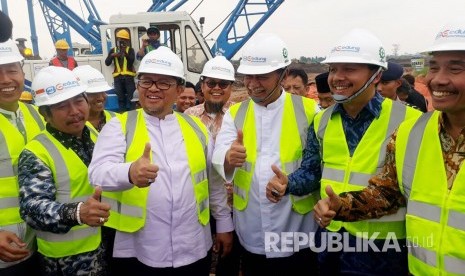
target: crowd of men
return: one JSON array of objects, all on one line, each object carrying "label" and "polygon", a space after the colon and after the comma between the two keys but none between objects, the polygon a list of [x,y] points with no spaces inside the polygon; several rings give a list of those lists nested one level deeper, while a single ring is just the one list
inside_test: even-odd
[{"label": "crowd of men", "polygon": [[[115,86],[125,90],[118,112],[104,110],[107,93],[112,89],[99,71],[88,65],[79,65],[65,54],[66,42],[57,43],[57,49],[64,50],[51,65],[39,71],[32,81],[33,105],[19,101],[24,89],[23,58],[12,40],[5,38],[0,44],[0,265],[0,275],[209,275],[214,256],[216,275],[465,275],[465,168],[465,23],[462,19],[446,25],[425,52],[431,56],[425,82],[430,92],[431,104],[409,84],[400,65],[386,61],[383,44],[375,35],[365,29],[354,29],[335,42],[324,62],[330,68],[310,82],[305,71],[292,69],[286,43],[274,34],[258,34],[243,50],[237,73],[241,73],[249,98],[239,103],[230,102],[236,71],[232,63],[220,55],[205,63],[198,85],[187,82],[182,61],[171,49],[158,43],[159,29],[148,29],[148,40],[136,54],[128,43],[129,35],[124,28],[117,32],[118,45],[110,51],[106,64],[115,66]],[[141,60],[137,71],[131,64],[136,57]],[[317,94],[308,89],[314,84]],[[435,110],[427,113],[429,103]]]}]

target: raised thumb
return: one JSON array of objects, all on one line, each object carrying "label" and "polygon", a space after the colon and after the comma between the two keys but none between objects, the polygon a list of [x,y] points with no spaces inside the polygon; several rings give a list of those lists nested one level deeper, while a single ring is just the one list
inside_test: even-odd
[{"label": "raised thumb", "polygon": [[102,192],[102,190],[100,186],[97,186],[95,189],[94,194],[93,192],[92,198],[98,201],[100,201]]},{"label": "raised thumb", "polygon": [[241,129],[240,128],[237,132],[237,137],[236,141],[240,144],[243,145],[243,133]]},{"label": "raised thumb", "polygon": [[283,179],[284,177],[284,173],[280,170],[278,166],[274,165],[272,165],[271,168],[272,170],[279,179]]},{"label": "raised thumb", "polygon": [[340,200],[338,195],[335,193],[330,185],[328,185],[325,187],[325,191],[328,196],[328,197],[330,201],[330,208],[333,209],[338,208],[340,204]]},{"label": "raised thumb", "polygon": [[151,149],[151,145],[148,141],[145,145],[144,151],[142,157],[147,159],[150,160]]}]

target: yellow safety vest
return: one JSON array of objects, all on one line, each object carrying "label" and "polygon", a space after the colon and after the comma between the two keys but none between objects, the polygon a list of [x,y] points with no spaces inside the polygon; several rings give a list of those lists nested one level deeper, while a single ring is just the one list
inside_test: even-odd
[{"label": "yellow safety vest", "polygon": [[[299,96],[285,93],[285,97],[281,130],[280,145],[280,153],[281,169],[287,174],[291,173],[300,167],[302,152],[305,147],[308,128],[316,113],[316,101]],[[249,198],[249,191],[251,187],[257,154],[255,117],[254,116],[254,106],[250,99],[230,106],[230,113],[235,122],[236,129],[243,129],[243,138],[244,144],[247,150],[247,156],[246,161],[241,168],[237,168],[234,177],[233,200],[233,207],[238,210],[242,211],[247,207]],[[302,196],[290,196],[292,202],[293,210],[300,214],[305,214],[311,211],[319,198],[319,194],[315,192]]]},{"label": "yellow safety vest", "polygon": [[[203,225],[207,225],[210,217],[208,184],[206,158],[208,142],[208,133],[206,128],[198,118],[192,117],[182,113],[175,112],[184,140],[189,142],[185,143],[192,184],[193,184],[199,222]],[[141,188],[135,186],[128,190],[120,192],[104,192],[102,200],[110,204],[111,208],[109,220],[105,225],[124,232],[134,232],[139,230],[145,225],[146,215],[146,209],[149,187]],[[121,122],[123,132],[126,138],[127,149],[125,158],[126,162],[132,162],[137,160],[142,155],[145,145],[149,140],[149,133],[148,133],[142,109],[138,109],[123,114],[119,118]]]},{"label": "yellow safety vest", "polygon": [[[61,203],[84,202],[92,195],[94,191],[88,180],[88,173],[87,167],[73,150],[65,147],[48,132],[44,131],[27,144],[24,148],[30,151],[42,161],[45,165],[51,169],[57,191],[56,196],[56,201]],[[79,225],[71,228],[68,233],[58,234],[50,232],[36,231],[38,248],[39,252],[47,257],[58,258],[74,255],[95,250],[99,245],[101,240],[100,227],[90,227],[86,225]]]},{"label": "yellow safety vest", "polygon": [[[0,114],[0,203],[0,226],[10,225],[22,222],[19,212],[19,188],[17,171],[18,171],[17,165],[19,156],[25,145],[24,138],[17,128],[11,124],[6,117]],[[24,124],[26,132],[26,140],[30,141],[45,128],[43,118],[32,105],[19,102],[19,107],[24,117]]]},{"label": "yellow safety vest", "polygon": [[[125,57],[123,57],[123,67],[121,70],[118,57],[115,57],[114,59],[114,63],[115,69],[112,75],[114,77],[121,75],[134,76],[136,75],[135,70],[134,72],[132,67],[128,71],[127,64],[127,58]],[[129,52],[129,47],[126,47],[126,54],[130,53]],[[113,50],[114,53],[116,53],[117,48],[115,47]]]},{"label": "yellow safety vest", "polygon": [[[88,128],[89,129],[91,138],[94,143],[96,142],[99,132],[89,121],[86,121],[86,125]],[[116,117],[121,115],[119,113],[111,112],[113,111],[104,110],[104,113],[106,121],[107,122],[112,119],[110,118]]]},{"label": "yellow safety vest", "polygon": [[423,114],[418,120],[411,120],[404,123],[399,128],[396,141],[396,162],[398,181],[399,185],[407,200],[406,228],[407,234],[407,242],[409,251],[408,260],[410,272],[415,275],[465,275],[465,166],[461,166],[451,189],[449,191],[447,178],[438,131],[438,119],[440,112],[436,111]]},{"label": "yellow safety vest", "polygon": [[[320,146],[323,168],[320,191],[322,199],[326,197],[325,187],[330,184],[336,194],[349,191],[359,191],[366,187],[370,178],[382,170],[385,159],[385,149],[391,135],[401,122],[409,118],[416,118],[420,116],[420,112],[397,102],[387,99],[383,99],[380,117],[374,119],[366,131],[351,157],[349,151],[340,113],[333,113],[334,105],[315,117],[314,127]],[[339,231],[343,226],[350,234],[362,237],[369,237],[378,232],[377,238],[384,239],[391,233],[395,233],[397,238],[405,238],[405,208],[401,208],[397,213],[377,219],[354,222],[345,222],[333,220],[327,229],[334,232]]]}]

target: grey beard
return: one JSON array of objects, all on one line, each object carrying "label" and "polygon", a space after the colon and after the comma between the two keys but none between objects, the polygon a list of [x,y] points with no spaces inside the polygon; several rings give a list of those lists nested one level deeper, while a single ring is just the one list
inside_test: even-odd
[{"label": "grey beard", "polygon": [[207,111],[208,109],[208,113],[218,113],[222,112],[222,107],[223,109],[224,103],[222,102],[215,102],[205,101],[205,107]]}]

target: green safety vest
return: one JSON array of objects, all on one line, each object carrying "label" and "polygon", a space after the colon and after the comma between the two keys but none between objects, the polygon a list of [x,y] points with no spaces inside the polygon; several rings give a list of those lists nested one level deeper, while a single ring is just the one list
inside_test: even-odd
[{"label": "green safety vest", "polygon": [[[94,143],[96,142],[99,132],[88,120],[86,123],[86,125],[90,132],[91,138]],[[104,113],[106,121],[107,123],[112,118],[117,116],[121,116],[119,114],[111,111],[105,110],[104,109]]]},{"label": "green safety vest", "polygon": [[399,129],[397,135],[395,152],[398,182],[401,190],[407,199],[406,230],[409,253],[408,260],[410,272],[415,275],[465,275],[465,166],[461,166],[451,189],[449,191],[447,178],[438,131],[438,120],[440,111],[426,113],[417,120],[410,120],[402,124]]},{"label": "green safety vest", "polygon": [[[288,93],[285,94],[280,142],[280,153],[281,169],[287,174],[291,173],[300,167],[302,152],[305,147],[308,128],[316,113],[316,102],[310,99]],[[251,187],[257,154],[256,130],[254,112],[254,106],[250,99],[230,106],[230,113],[235,122],[236,129],[243,129],[243,139],[247,152],[246,162],[241,168],[237,168],[234,177],[233,200],[233,207],[238,210],[242,211],[247,207],[249,198],[249,192]],[[302,196],[289,196],[292,202],[293,210],[300,214],[305,214],[311,211],[319,198],[319,194],[315,192]]]},{"label": "green safety vest", "polygon": [[[114,60],[114,64],[115,68],[113,73],[112,76],[115,77],[120,75],[135,76],[136,74],[134,70],[133,72],[133,68],[129,68],[129,70],[128,71],[127,64],[127,58],[125,57],[123,57],[123,68],[121,68],[119,62],[118,57],[115,57]],[[129,52],[129,47],[126,47],[126,54],[130,53]],[[115,54],[117,50],[116,46],[113,50],[113,51]]]},{"label": "green safety vest", "polygon": [[[210,216],[209,197],[206,158],[208,142],[208,133],[206,128],[198,118],[192,117],[182,113],[175,112],[184,140],[189,142],[185,143],[192,184],[193,184],[199,222],[203,225],[208,225]],[[111,207],[110,216],[108,221],[105,225],[124,232],[134,232],[139,230],[145,225],[146,215],[146,209],[149,187],[141,188],[135,186],[131,189],[119,192],[106,192],[102,193],[102,201],[109,203]],[[144,150],[145,144],[149,141],[149,137],[142,109],[125,112],[120,118],[122,130],[125,135],[127,148],[125,162],[133,162],[140,158]]]},{"label": "green safety vest", "polygon": [[[314,127],[320,146],[323,168],[320,191],[322,199],[326,197],[325,187],[329,184],[337,195],[343,192],[363,190],[368,184],[368,180],[374,175],[380,172],[384,164],[386,154],[385,149],[392,133],[405,119],[419,117],[421,113],[400,103],[387,99],[383,99],[380,117],[374,119],[366,131],[351,157],[349,151],[340,113],[333,113],[334,105],[315,117]],[[398,239],[405,238],[405,208],[401,208],[397,213],[380,218],[354,222],[345,222],[333,220],[326,229],[337,233],[343,226],[350,234],[362,237],[371,237],[374,233],[378,233],[377,239],[385,239],[390,233],[394,233]]]},{"label": "green safety vest", "polygon": [[[12,125],[5,116],[0,115],[0,203],[0,226],[12,225],[22,222],[19,211],[19,197],[18,170],[17,165],[19,156],[25,145],[24,137],[15,126]],[[43,118],[32,105],[19,102],[19,108],[24,117],[24,124],[26,132],[26,140],[30,141],[45,128]]]},{"label": "green safety vest", "polygon": [[[56,201],[62,203],[84,202],[93,194],[94,190],[88,180],[88,172],[87,167],[73,150],[65,147],[49,133],[44,131],[25,146],[25,149],[29,150],[36,156],[51,170],[57,191],[56,194]],[[90,227],[86,225],[79,225],[71,228],[69,232],[60,234],[36,230],[38,251],[47,257],[58,258],[74,255],[95,250],[99,245],[101,240],[100,227]]]}]

